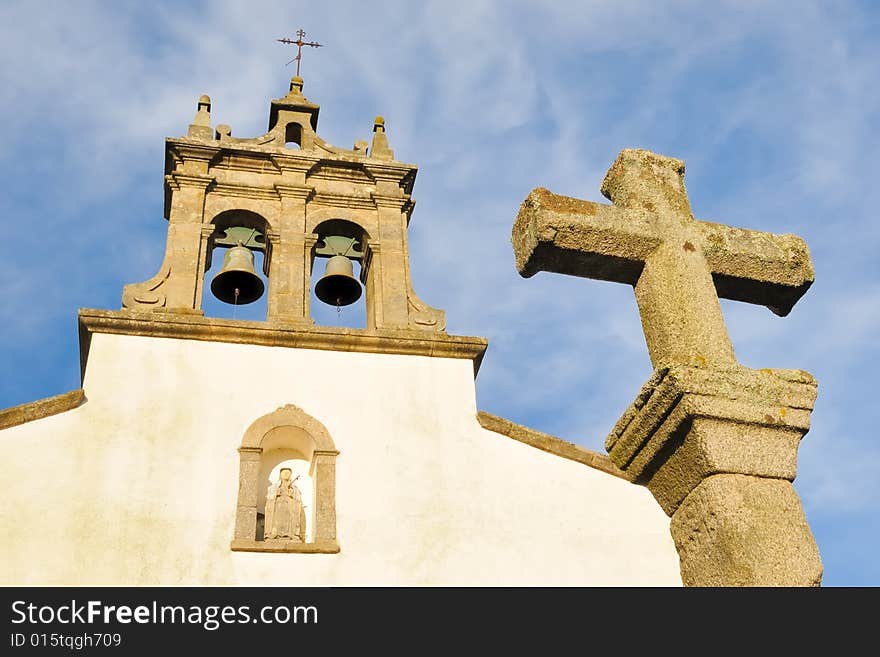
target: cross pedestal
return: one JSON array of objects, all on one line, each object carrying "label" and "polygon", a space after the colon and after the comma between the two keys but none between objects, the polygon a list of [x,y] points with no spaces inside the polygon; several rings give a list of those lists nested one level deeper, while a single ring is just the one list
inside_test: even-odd
[{"label": "cross pedestal", "polygon": [[614,203],[610,206],[556,195],[538,188],[525,199],[512,230],[518,271],[526,278],[542,270],[633,285],[649,352],[656,371],[607,438],[606,447],[612,460],[634,483],[646,485],[671,519],[671,532],[680,556],[683,583],[687,585],[819,585],[823,571],[818,550],[791,482],[795,478],[797,446],[808,429],[817,384],[809,373],[791,370],[752,370],[738,364],[724,322],[718,296],[769,306],[774,313],[786,316],[814,279],[808,248],[800,238],[730,227],[694,219],[683,183],[684,162],[646,151],[629,149],[622,151],[602,182],[602,193]]}]

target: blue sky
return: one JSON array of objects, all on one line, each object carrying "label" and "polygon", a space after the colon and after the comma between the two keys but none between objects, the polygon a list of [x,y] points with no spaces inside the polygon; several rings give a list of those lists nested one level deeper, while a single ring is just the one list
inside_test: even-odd
[{"label": "blue sky", "polygon": [[880,150],[880,9],[868,2],[489,2],[152,2],[49,2],[5,0],[0,7],[0,175],[0,212],[3,217],[0,408],[75,389],[80,384],[75,310],[80,307],[119,308],[123,284],[149,279],[161,263],[167,224],[162,217],[163,139],[184,134],[202,92],[213,97],[213,121],[231,125],[235,136],[254,136],[265,132],[269,100],[286,93],[293,51],[273,41],[302,27],[325,48],[304,52],[305,94],[322,107],[318,134],[343,148],[370,136],[373,116],[383,114],[398,159],[419,165],[411,234],[412,273],[416,292],[429,304],[446,309],[449,333],[486,336],[491,343],[477,381],[478,407],[596,449],[651,372],[633,293],[627,286],[547,274],[521,280],[514,267],[509,231],[521,201],[534,186],[600,202],[600,179],[621,148],[638,147],[685,159],[692,210],[701,219],[804,237],[811,249],[817,282],[787,318],[778,318],[763,307],[722,302],[738,358],[746,366],[808,369],[821,385],[812,425],[799,450],[798,490],[822,554],[826,585],[879,585],[877,508],[880,504],[880,406],[870,398],[877,373],[880,316],[880,234],[877,154]]}]

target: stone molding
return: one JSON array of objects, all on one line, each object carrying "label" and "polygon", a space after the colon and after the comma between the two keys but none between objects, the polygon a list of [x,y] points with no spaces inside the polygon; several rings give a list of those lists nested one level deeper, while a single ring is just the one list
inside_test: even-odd
[{"label": "stone molding", "polygon": [[292,404],[287,404],[273,412],[258,419],[249,426],[244,435],[240,450],[260,450],[263,437],[272,429],[281,426],[293,426],[301,428],[309,434],[315,441],[315,452],[339,454],[327,429],[317,420],[298,407]]},{"label": "stone molding", "polygon": [[554,436],[488,413],[480,410],[477,414],[477,420],[484,429],[500,434],[554,455],[583,464],[587,466],[617,477],[627,479],[626,475],[606,456]]},{"label": "stone molding", "polygon": [[[280,153],[278,145],[240,142],[222,142],[214,139],[206,141],[183,137],[170,138],[166,139],[166,148],[174,153],[178,160],[197,160],[209,162],[218,157],[224,159],[215,166],[235,171],[254,171],[254,161],[269,162],[280,169],[316,171],[308,177],[325,178],[319,170],[322,165],[332,165],[344,162],[367,172],[372,178],[399,181],[409,186],[414,173],[417,169],[416,165],[395,160],[391,161],[377,160],[362,155],[350,154],[327,153],[317,150],[312,152],[284,150]],[[331,179],[332,174],[325,179]]]},{"label": "stone molding", "polygon": [[823,570],[820,555],[792,482],[796,474],[797,450],[801,439],[809,428],[810,415],[816,396],[816,382],[809,373],[798,370],[751,370],[742,366],[723,370],[675,365],[659,367],[609,435],[605,445],[612,460],[634,483],[645,485],[671,519],[670,530],[680,557],[682,581],[687,586],[819,586]]},{"label": "stone molding", "polygon": [[195,314],[168,312],[161,313],[124,310],[114,311],[91,309],[79,309],[81,361],[86,362],[91,333],[100,333],[197,340],[348,352],[375,353],[468,359],[473,362],[475,376],[488,345],[486,338],[448,335],[444,333],[407,329],[389,329],[373,330],[315,326],[302,323],[265,322],[211,318]]},{"label": "stone molding", "polygon": [[223,196],[243,198],[258,200],[278,201],[281,197],[276,187],[263,186],[216,181],[210,189],[211,193]]},{"label": "stone molding", "polygon": [[279,553],[327,554],[335,554],[340,552],[340,547],[336,541],[331,541],[307,543],[301,543],[294,541],[271,539],[261,541],[242,539],[234,539],[230,545],[232,551]]},{"label": "stone molding", "polygon": [[[752,370],[740,367],[729,371],[680,366],[658,368],[620,419],[606,440],[606,447],[613,462],[635,483],[647,485],[667,514],[671,515],[691,490],[703,479],[714,474],[735,473],[791,480],[795,479],[797,445],[810,426],[810,415],[817,393],[815,380],[809,373],[798,370]],[[712,432],[702,431],[705,421],[715,421]],[[691,433],[699,436],[686,441]]]},{"label": "stone molding", "polygon": [[212,176],[174,172],[166,175],[165,179],[170,188],[176,190],[185,187],[190,187],[202,190],[206,189],[215,182],[215,178]]},{"label": "stone molding", "polygon": [[280,198],[288,198],[304,200],[309,200],[314,194],[314,187],[306,185],[285,185],[278,183],[274,184],[274,188]]},{"label": "stone molding", "polygon": [[0,430],[12,427],[59,414],[78,407],[85,401],[84,391],[80,388],[67,393],[42,399],[5,409],[0,410]]},{"label": "stone molding", "polygon": [[325,190],[316,190],[312,198],[311,202],[316,205],[337,208],[374,210],[377,206],[372,197],[360,196],[353,194],[336,193]]}]

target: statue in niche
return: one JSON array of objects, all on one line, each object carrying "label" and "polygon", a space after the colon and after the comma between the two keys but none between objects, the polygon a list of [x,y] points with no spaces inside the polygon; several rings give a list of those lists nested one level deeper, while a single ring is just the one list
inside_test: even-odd
[{"label": "statue in niche", "polygon": [[266,502],[265,512],[264,537],[268,539],[285,539],[304,542],[305,532],[305,514],[300,491],[294,483],[299,476],[291,480],[292,472],[290,468],[284,467],[279,472],[280,482],[269,486]]}]

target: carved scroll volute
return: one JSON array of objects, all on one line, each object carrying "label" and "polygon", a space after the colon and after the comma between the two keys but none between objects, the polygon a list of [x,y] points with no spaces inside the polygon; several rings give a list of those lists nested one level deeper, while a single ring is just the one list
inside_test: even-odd
[{"label": "carved scroll volute", "polygon": [[171,273],[171,266],[165,261],[156,275],[145,282],[125,285],[123,290],[122,303],[123,308],[138,310],[152,310],[158,308],[164,308],[166,303],[166,296],[162,288]]},{"label": "carved scroll volute", "polygon": [[166,185],[171,194],[168,230],[164,260],[157,274],[145,282],[125,285],[122,300],[123,308],[144,311],[169,310],[176,312],[200,313],[202,284],[208,255],[213,226],[202,224],[206,192],[213,179],[208,175],[175,172],[166,176]]}]

